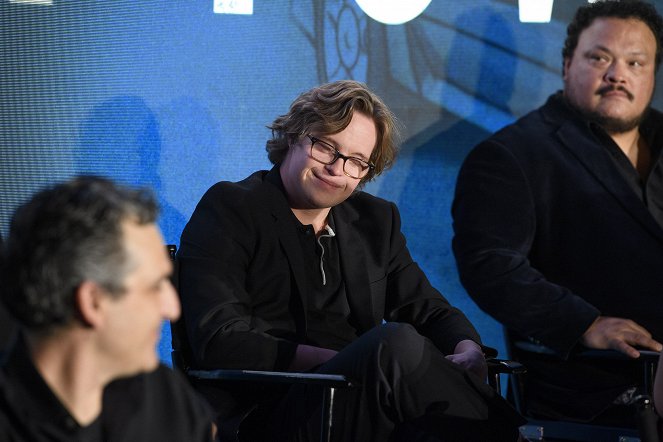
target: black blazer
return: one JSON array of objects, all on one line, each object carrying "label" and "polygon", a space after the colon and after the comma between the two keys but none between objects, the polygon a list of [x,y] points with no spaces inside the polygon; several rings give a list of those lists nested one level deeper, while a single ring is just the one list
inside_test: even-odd
[{"label": "black blazer", "polygon": [[[306,307],[309,282],[293,216],[283,192],[278,167],[268,172],[260,170],[239,183],[221,182],[210,188],[200,201],[182,235],[178,259],[180,266],[179,280],[185,323],[197,363],[204,368],[284,369],[288,366],[298,343],[306,343],[307,327]],[[479,342],[478,334],[463,314],[451,306],[431,285],[417,264],[413,262],[400,229],[399,213],[395,205],[363,192],[355,192],[350,198],[332,209],[343,277],[351,313],[351,323],[360,334],[387,320],[411,323],[423,334],[432,339],[445,354],[451,353],[459,340],[470,339]]]},{"label": "black blazer", "polygon": [[[563,355],[567,354],[598,315],[631,318],[649,330],[657,340],[663,341],[663,231],[640,198],[628,184],[589,125],[574,114],[558,94],[552,96],[544,106],[502,130],[479,145],[468,155],[459,174],[453,207],[454,231],[453,247],[462,281],[468,292],[480,307],[510,328],[539,340]],[[648,127],[663,128],[663,115],[651,110]],[[663,188],[655,188],[649,204],[660,204]],[[659,152],[652,174],[663,174],[663,160]]]}]

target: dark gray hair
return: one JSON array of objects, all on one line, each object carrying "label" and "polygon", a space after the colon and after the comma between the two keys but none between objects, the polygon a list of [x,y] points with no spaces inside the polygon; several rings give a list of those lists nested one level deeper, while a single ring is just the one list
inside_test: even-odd
[{"label": "dark gray hair", "polygon": [[150,192],[122,187],[107,179],[96,177],[79,177],[38,192],[14,213],[4,251],[2,273],[2,298],[8,309],[28,330],[42,333],[69,323],[76,317],[75,298],[76,289],[85,281],[94,281],[114,296],[122,296],[125,277],[134,264],[130,260],[124,247],[122,225],[125,220],[143,225],[155,222],[158,210],[156,201]]}]

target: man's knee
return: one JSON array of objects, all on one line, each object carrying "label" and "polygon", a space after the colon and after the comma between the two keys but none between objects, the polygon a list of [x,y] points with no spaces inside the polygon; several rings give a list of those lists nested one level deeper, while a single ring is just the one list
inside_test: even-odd
[{"label": "man's knee", "polygon": [[412,325],[404,323],[386,323],[375,330],[377,337],[376,347],[381,364],[386,364],[395,363],[407,371],[416,369],[420,364],[423,359],[427,359],[426,353],[432,348],[430,344]]},{"label": "man's knee", "polygon": [[417,332],[417,331],[413,325],[407,323],[389,322],[375,328],[374,330],[379,337],[379,341],[385,345],[399,347],[417,343],[425,338]]},{"label": "man's knee", "polygon": [[428,361],[430,351],[434,347],[431,342],[417,332],[413,326],[405,323],[387,323],[371,329],[339,353],[321,368],[321,372],[341,373],[353,376],[362,376],[357,372],[365,370],[371,373],[381,372],[386,373],[391,372],[405,374],[413,372],[419,369],[423,361]]}]

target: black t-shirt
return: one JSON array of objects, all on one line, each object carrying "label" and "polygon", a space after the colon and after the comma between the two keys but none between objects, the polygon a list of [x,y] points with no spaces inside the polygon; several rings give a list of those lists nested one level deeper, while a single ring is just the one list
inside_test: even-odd
[{"label": "black t-shirt", "polygon": [[352,342],[358,337],[356,329],[352,326],[350,321],[351,311],[348,300],[341,268],[340,258],[333,219],[330,212],[328,223],[328,230],[317,237],[312,225],[302,225],[293,214],[292,218],[298,230],[300,245],[304,254],[307,270],[311,283],[310,287],[311,292],[307,294],[307,343],[313,345],[339,351]]},{"label": "black t-shirt", "polygon": [[84,427],[80,426],[50,389],[34,366],[23,343],[19,341],[0,373],[0,440],[4,442],[57,442],[62,441],[89,442],[122,442],[211,441],[211,414],[207,406],[187,384],[181,376],[164,366],[159,366],[155,371],[113,381],[104,390],[102,413],[94,422]]}]

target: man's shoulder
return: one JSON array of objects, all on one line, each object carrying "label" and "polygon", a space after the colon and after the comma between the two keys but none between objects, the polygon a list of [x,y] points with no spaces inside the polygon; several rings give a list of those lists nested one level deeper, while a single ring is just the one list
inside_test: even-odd
[{"label": "man's shoulder", "polygon": [[256,206],[250,203],[257,199],[266,190],[275,186],[264,186],[267,180],[268,171],[261,170],[253,173],[249,176],[240,181],[235,182],[227,181],[220,181],[210,187],[205,193],[198,204],[199,207],[224,207],[242,211],[251,206]]},{"label": "man's shoulder", "polygon": [[20,416],[10,414],[11,409],[7,409],[3,406],[0,406],[0,440],[4,442],[39,442],[39,436],[34,431],[33,426],[21,420],[20,421]]},{"label": "man's shoulder", "polygon": [[545,137],[558,128],[564,119],[558,116],[551,118],[549,111],[549,104],[547,103],[542,106],[529,112],[512,123],[497,131],[486,140],[500,141],[509,144],[515,140],[519,141],[525,139]]},{"label": "man's shoulder", "polygon": [[659,131],[663,131],[663,112],[655,108],[650,108],[647,114],[646,121],[650,122],[655,129]]},{"label": "man's shoulder", "polygon": [[657,108],[651,107],[649,109],[649,114],[660,120],[661,119],[663,119],[663,110]]},{"label": "man's shoulder", "polygon": [[338,219],[343,219],[350,222],[359,221],[359,225],[365,224],[370,226],[383,225],[389,225],[384,221],[393,219],[394,212],[399,212],[394,203],[366,192],[362,191],[356,191],[347,199],[333,209],[334,216]]},{"label": "man's shoulder", "polygon": [[166,395],[170,397],[175,396],[195,396],[190,385],[186,381],[183,377],[183,375],[164,365],[160,364],[157,368],[151,371],[132,376],[115,380],[108,385],[105,392],[106,397],[111,400],[118,398],[123,399],[128,395],[136,399],[140,399],[153,400],[157,397]]},{"label": "man's shoulder", "polygon": [[387,200],[364,191],[356,191],[340,205],[346,205],[354,208],[360,212],[382,210],[392,210],[393,203]]},{"label": "man's shoulder", "polygon": [[[181,374],[164,365],[159,365],[155,370],[114,381],[108,385],[104,392],[103,415],[108,425],[120,434],[121,428],[132,428],[139,424],[141,428],[159,428],[158,433],[165,436],[180,437],[191,436],[191,440],[203,440],[208,428],[211,428],[212,415],[208,406],[186,381]],[[135,427],[136,434],[140,434],[141,429]]]},{"label": "man's shoulder", "polygon": [[263,184],[268,173],[266,170],[260,170],[253,173],[247,177],[239,181],[234,182],[230,181],[220,181],[210,187],[206,194],[222,195],[237,194],[248,194],[252,192]]},{"label": "man's shoulder", "polygon": [[39,431],[34,425],[40,421],[35,422],[33,417],[24,406],[24,392],[17,389],[16,383],[15,379],[8,377],[4,371],[0,371],[0,441],[15,442],[37,442],[45,439],[39,436]]},{"label": "man's shoulder", "polygon": [[486,149],[491,150],[495,148],[509,152],[516,157],[540,159],[541,155],[548,156],[556,156],[561,151],[558,149],[560,141],[558,134],[563,127],[570,127],[574,134],[574,138],[590,136],[589,129],[576,121],[567,106],[563,102],[562,96],[558,93],[551,96],[545,104],[523,116],[513,123],[504,127],[477,145],[474,150],[480,152]]},{"label": "man's shoulder", "polygon": [[13,400],[11,397],[10,392],[12,386],[11,382],[7,377],[3,370],[0,370],[0,440],[12,440],[8,438],[12,431],[15,424],[17,423],[14,415],[14,407],[12,406]]}]

